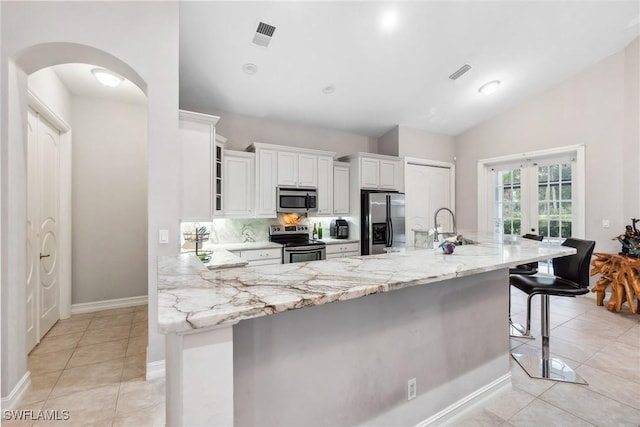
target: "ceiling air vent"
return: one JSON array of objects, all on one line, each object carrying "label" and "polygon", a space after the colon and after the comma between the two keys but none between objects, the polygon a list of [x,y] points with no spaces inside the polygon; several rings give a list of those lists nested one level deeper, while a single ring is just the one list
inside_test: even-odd
[{"label": "ceiling air vent", "polygon": [[465,64],[449,76],[449,78],[453,80],[457,80],[459,78],[471,69],[471,65]]},{"label": "ceiling air vent", "polygon": [[267,47],[271,40],[276,29],[276,27],[265,23],[261,21],[258,25],[256,32],[253,38],[252,43],[260,46]]}]

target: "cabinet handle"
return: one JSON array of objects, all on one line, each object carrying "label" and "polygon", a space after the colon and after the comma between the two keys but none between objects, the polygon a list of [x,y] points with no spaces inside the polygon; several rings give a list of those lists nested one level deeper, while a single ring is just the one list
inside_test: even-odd
[{"label": "cabinet handle", "polygon": [[40,254],[40,259],[50,257],[50,254],[45,254],[47,255]]}]

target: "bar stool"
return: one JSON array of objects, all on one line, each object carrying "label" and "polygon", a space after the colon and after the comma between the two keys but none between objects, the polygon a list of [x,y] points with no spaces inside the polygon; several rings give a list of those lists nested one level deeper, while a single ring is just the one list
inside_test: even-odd
[{"label": "bar stool", "polygon": [[541,357],[533,354],[511,353],[514,358],[531,377],[583,384],[588,384],[564,362],[559,359],[549,357],[549,340],[550,330],[549,307],[549,296],[573,297],[588,293],[590,261],[596,242],[574,238],[568,238],[561,245],[576,248],[577,254],[553,259],[554,276],[530,275],[516,275],[510,276],[510,284],[528,294],[527,305],[527,326],[530,322],[531,298],[536,295],[541,295],[541,321],[542,353]]},{"label": "bar stool", "polygon": [[[511,305],[511,293],[509,288],[509,319],[510,337],[519,338],[536,339],[530,333],[530,324],[527,324],[526,328],[520,324],[513,322],[510,311]],[[538,273],[538,262],[534,262],[530,263],[518,265],[509,269],[509,274],[511,275],[515,274],[526,275],[533,275]],[[544,236],[532,234],[526,234],[521,237],[528,239],[534,240],[541,242]]]}]

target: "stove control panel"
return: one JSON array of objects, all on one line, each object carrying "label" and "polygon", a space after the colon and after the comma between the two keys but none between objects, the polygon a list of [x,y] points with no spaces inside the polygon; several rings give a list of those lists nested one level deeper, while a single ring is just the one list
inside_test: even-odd
[{"label": "stove control panel", "polygon": [[305,225],[271,225],[269,229],[269,235],[286,234],[290,234],[294,233],[298,234],[303,233],[309,233],[309,228]]}]

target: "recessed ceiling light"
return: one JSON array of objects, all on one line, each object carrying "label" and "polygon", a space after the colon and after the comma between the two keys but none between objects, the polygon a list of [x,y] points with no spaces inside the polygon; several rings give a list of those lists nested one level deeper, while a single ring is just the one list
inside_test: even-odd
[{"label": "recessed ceiling light", "polygon": [[483,94],[488,95],[492,94],[497,91],[501,82],[499,80],[496,80],[489,82],[481,86],[478,91]]},{"label": "recessed ceiling light", "polygon": [[258,68],[255,64],[251,63],[247,63],[242,66],[242,70],[247,74],[252,75],[256,74],[258,70]]},{"label": "recessed ceiling light", "polygon": [[110,87],[117,87],[124,79],[124,78],[108,70],[99,68],[96,68],[91,70],[94,76],[97,80],[99,82],[105,86]]},{"label": "recessed ceiling light", "polygon": [[334,85],[329,85],[322,88],[322,92],[325,94],[331,94],[335,92],[336,88]]}]

